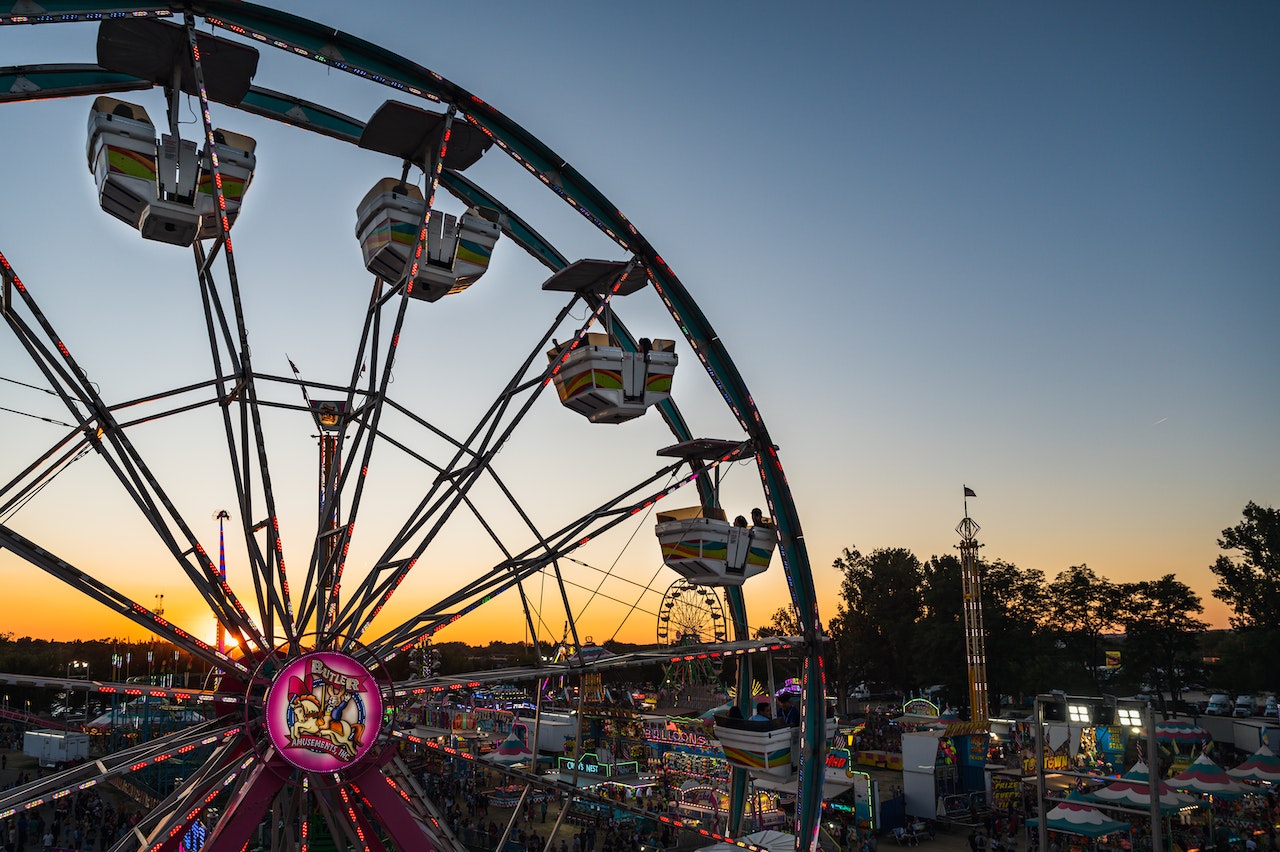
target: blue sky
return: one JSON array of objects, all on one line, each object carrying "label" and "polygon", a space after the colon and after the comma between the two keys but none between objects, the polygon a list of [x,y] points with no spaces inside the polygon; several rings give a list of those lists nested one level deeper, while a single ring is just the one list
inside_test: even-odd
[{"label": "blue sky", "polygon": [[[836,579],[829,566],[842,547],[908,547],[922,558],[954,551],[962,482],[977,490],[969,510],[983,527],[984,555],[1053,574],[1081,562],[1120,582],[1174,573],[1204,596],[1212,622],[1225,625],[1225,611],[1210,598],[1217,537],[1247,503],[1280,504],[1279,400],[1280,142],[1280,7],[1269,3],[879,4],[494,3],[476,6],[317,2],[282,6],[407,55],[491,102],[557,151],[617,204],[655,245],[704,308],[749,384],[781,453],[802,517],[824,618],[833,614]],[[86,101],[6,106],[0,245],[70,341],[82,340],[96,377],[121,397],[199,373],[198,349],[178,357],[200,322],[183,253],[147,244],[95,208],[83,152]],[[332,142],[223,110],[214,121],[259,138],[259,168],[237,231],[259,316],[254,357],[278,373],[286,351],[312,379],[349,369],[353,316],[335,331],[338,300],[365,288],[351,231],[356,200],[394,165]],[[447,419],[468,392],[438,373],[457,358],[510,372],[526,301],[511,288],[539,283],[541,269],[507,252],[481,284],[423,323],[409,356],[423,359],[421,401]],[[542,433],[510,448],[520,472],[561,492],[604,459],[649,471],[662,431],[650,422],[591,432],[585,424],[559,427],[548,410]],[[584,222],[494,150],[472,172],[571,256],[619,256]],[[256,83],[301,94],[363,119],[391,92],[310,63],[265,52]],[[4,63],[92,60],[92,26],[0,29]],[[733,427],[688,356],[676,386],[697,432],[730,437]],[[4,472],[16,470],[53,436],[45,426],[4,414]],[[116,527],[86,519],[58,545],[89,560]],[[754,623],[766,621],[783,586],[776,569],[749,589]],[[197,464],[189,444],[156,438],[168,472]],[[176,474],[193,518],[218,509],[186,476]],[[33,505],[15,517],[34,531],[52,529],[58,511]],[[5,385],[0,405],[49,413],[35,396]],[[34,374],[5,339],[3,375],[30,382]],[[462,328],[493,345],[432,351]],[[746,469],[733,475],[741,505],[760,501]],[[305,471],[309,450],[280,450],[283,467]],[[656,326],[665,321],[650,293],[634,309]],[[627,557],[643,582],[656,566],[652,553]],[[150,579],[134,591],[142,601],[165,589]],[[569,428],[575,452],[546,443]],[[317,327],[344,345],[315,347]],[[91,516],[102,503],[85,496],[76,511]],[[160,116],[158,94],[135,97]]]}]

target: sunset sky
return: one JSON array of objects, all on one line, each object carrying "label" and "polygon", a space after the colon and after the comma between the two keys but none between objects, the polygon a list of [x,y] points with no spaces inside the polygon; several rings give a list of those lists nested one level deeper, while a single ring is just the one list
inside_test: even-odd
[{"label": "sunset sky", "polygon": [[[985,556],[1054,574],[1080,563],[1118,582],[1175,574],[1203,596],[1209,622],[1226,627],[1228,611],[1211,596],[1218,537],[1248,502],[1280,504],[1280,280],[1280,5],[1269,3],[880,4],[646,3],[351,4],[323,1],[281,7],[378,43],[454,80],[519,122],[593,182],[650,240],[700,303],[745,378],[778,447],[801,516],[824,621],[834,614],[838,577],[830,566],[843,548],[907,547],[921,558],[954,552],[965,483]],[[148,242],[98,209],[84,151],[89,99],[2,105],[0,247],[108,401],[119,402],[207,377],[211,372],[189,252]],[[400,171],[391,159],[215,105],[214,123],[257,139],[258,168],[234,235],[256,367],[283,376],[291,358],[310,381],[346,382],[370,285],[353,232],[356,204],[375,181]],[[468,292],[412,308],[391,394],[426,418],[464,435],[551,321],[561,302],[538,290],[547,271],[502,241],[489,274]],[[147,606],[161,593],[174,622],[211,638],[209,615],[97,458],[84,457],[3,522]],[[659,467],[654,451],[673,441],[655,416],[619,426],[590,425],[545,394],[495,465],[546,531]],[[657,596],[675,577],[660,562],[647,514],[580,553],[574,607],[612,570],[581,626],[592,638],[652,642]],[[217,422],[173,419],[137,428],[134,436],[206,548],[217,553],[216,511],[233,507]],[[0,630],[47,638],[140,636],[141,630],[0,551]],[[56,399],[19,383],[48,387],[7,328],[0,335],[0,478],[7,482],[61,437],[64,428],[14,412],[66,420]],[[495,147],[468,175],[497,194],[569,257],[622,257],[622,252]],[[305,566],[314,506],[314,446],[307,418],[273,410],[268,419],[290,565]],[[457,521],[377,623],[386,629],[499,557],[476,521]],[[363,120],[395,92],[264,46],[255,84],[303,96]],[[367,563],[429,478],[380,447],[351,563]],[[0,65],[94,61],[94,25],[0,27]],[[683,339],[674,393],[696,434],[732,438],[741,434]],[[516,601],[499,599],[439,634],[442,640],[521,639],[524,621]],[[636,336],[679,337],[650,288],[618,306]],[[787,594],[778,562],[746,587],[752,624],[765,624]],[[732,516],[764,501],[753,467],[726,470],[722,501]],[[563,632],[549,582],[535,584],[546,638]],[[161,120],[164,97],[155,91],[122,95]],[[183,137],[198,139],[198,103],[183,103]],[[230,543],[233,584],[244,546]]]}]

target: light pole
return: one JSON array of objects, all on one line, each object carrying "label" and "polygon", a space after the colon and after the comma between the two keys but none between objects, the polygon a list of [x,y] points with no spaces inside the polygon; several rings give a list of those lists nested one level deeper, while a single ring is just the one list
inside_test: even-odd
[{"label": "light pole", "polygon": [[[88,676],[88,669],[89,663],[86,661],[74,660],[66,663],[66,673],[68,681],[72,678],[71,669],[79,670],[84,669],[84,676],[87,682]],[[73,690],[69,687],[67,691],[67,716],[71,716]],[[86,685],[85,714],[85,721],[88,722],[89,706],[88,689]]]},{"label": "light pole", "polygon": [[1046,806],[1046,786],[1044,762],[1045,758],[1044,742],[1045,738],[1044,719],[1044,706],[1041,695],[1037,694],[1034,700],[1034,714],[1036,722],[1035,758],[1036,766],[1037,802],[1037,826],[1038,848],[1039,852],[1048,852],[1048,836]]},{"label": "light pole", "polygon": [[1153,709],[1149,700],[1143,713],[1146,729],[1146,746],[1149,760],[1148,765],[1148,774],[1151,812],[1151,836],[1153,852],[1163,852],[1163,845],[1160,800],[1160,790],[1161,778],[1158,762],[1157,742]]}]

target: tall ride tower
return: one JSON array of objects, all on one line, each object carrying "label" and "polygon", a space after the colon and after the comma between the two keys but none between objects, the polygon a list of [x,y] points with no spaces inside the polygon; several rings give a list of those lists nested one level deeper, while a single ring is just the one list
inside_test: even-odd
[{"label": "tall ride tower", "polygon": [[961,577],[962,581],[966,659],[970,700],[970,719],[975,722],[987,722],[989,718],[989,705],[985,647],[985,633],[983,624],[981,575],[977,555],[981,545],[975,538],[980,529],[979,525],[968,516],[967,498],[977,494],[965,485],[965,516],[955,529],[962,539],[958,547],[961,554]]}]

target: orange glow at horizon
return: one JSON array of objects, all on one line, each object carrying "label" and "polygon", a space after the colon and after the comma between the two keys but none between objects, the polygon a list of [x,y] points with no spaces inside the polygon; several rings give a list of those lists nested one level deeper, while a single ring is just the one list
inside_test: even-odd
[{"label": "orange glow at horizon", "polygon": [[[65,641],[116,638],[143,639],[151,636],[144,628],[17,559],[0,560],[0,572],[19,572],[23,581],[7,583],[4,631],[14,636]],[[529,637],[518,596],[513,592],[478,608],[436,634],[433,641],[485,645],[492,641],[527,642]],[[614,604],[611,610],[602,607],[595,620],[585,620],[578,626],[581,639],[591,636],[597,643],[613,639],[634,644],[652,644],[655,640],[651,616],[642,615],[629,619],[622,629],[617,628],[623,608]],[[166,620],[216,646],[216,632],[213,618],[194,591],[173,586],[165,589]],[[787,593],[782,572],[775,563],[768,574],[748,585],[749,624],[754,628],[766,624]],[[824,625],[836,614],[839,577],[835,570],[814,567],[819,609]],[[373,639],[416,611],[413,600],[394,598],[363,639]],[[1188,583],[1201,594],[1204,607],[1203,619],[1214,629],[1228,628],[1231,611],[1200,584]],[[563,613],[547,614],[538,628],[542,642],[559,642],[563,629]],[[1109,572],[1112,580],[1119,583],[1139,578],[1117,576],[1119,572]],[[60,618],[49,619],[50,601],[55,602]],[[610,611],[611,619],[598,617]],[[227,634],[229,650],[233,638]],[[1142,574],[1132,569],[1127,573]]]}]

